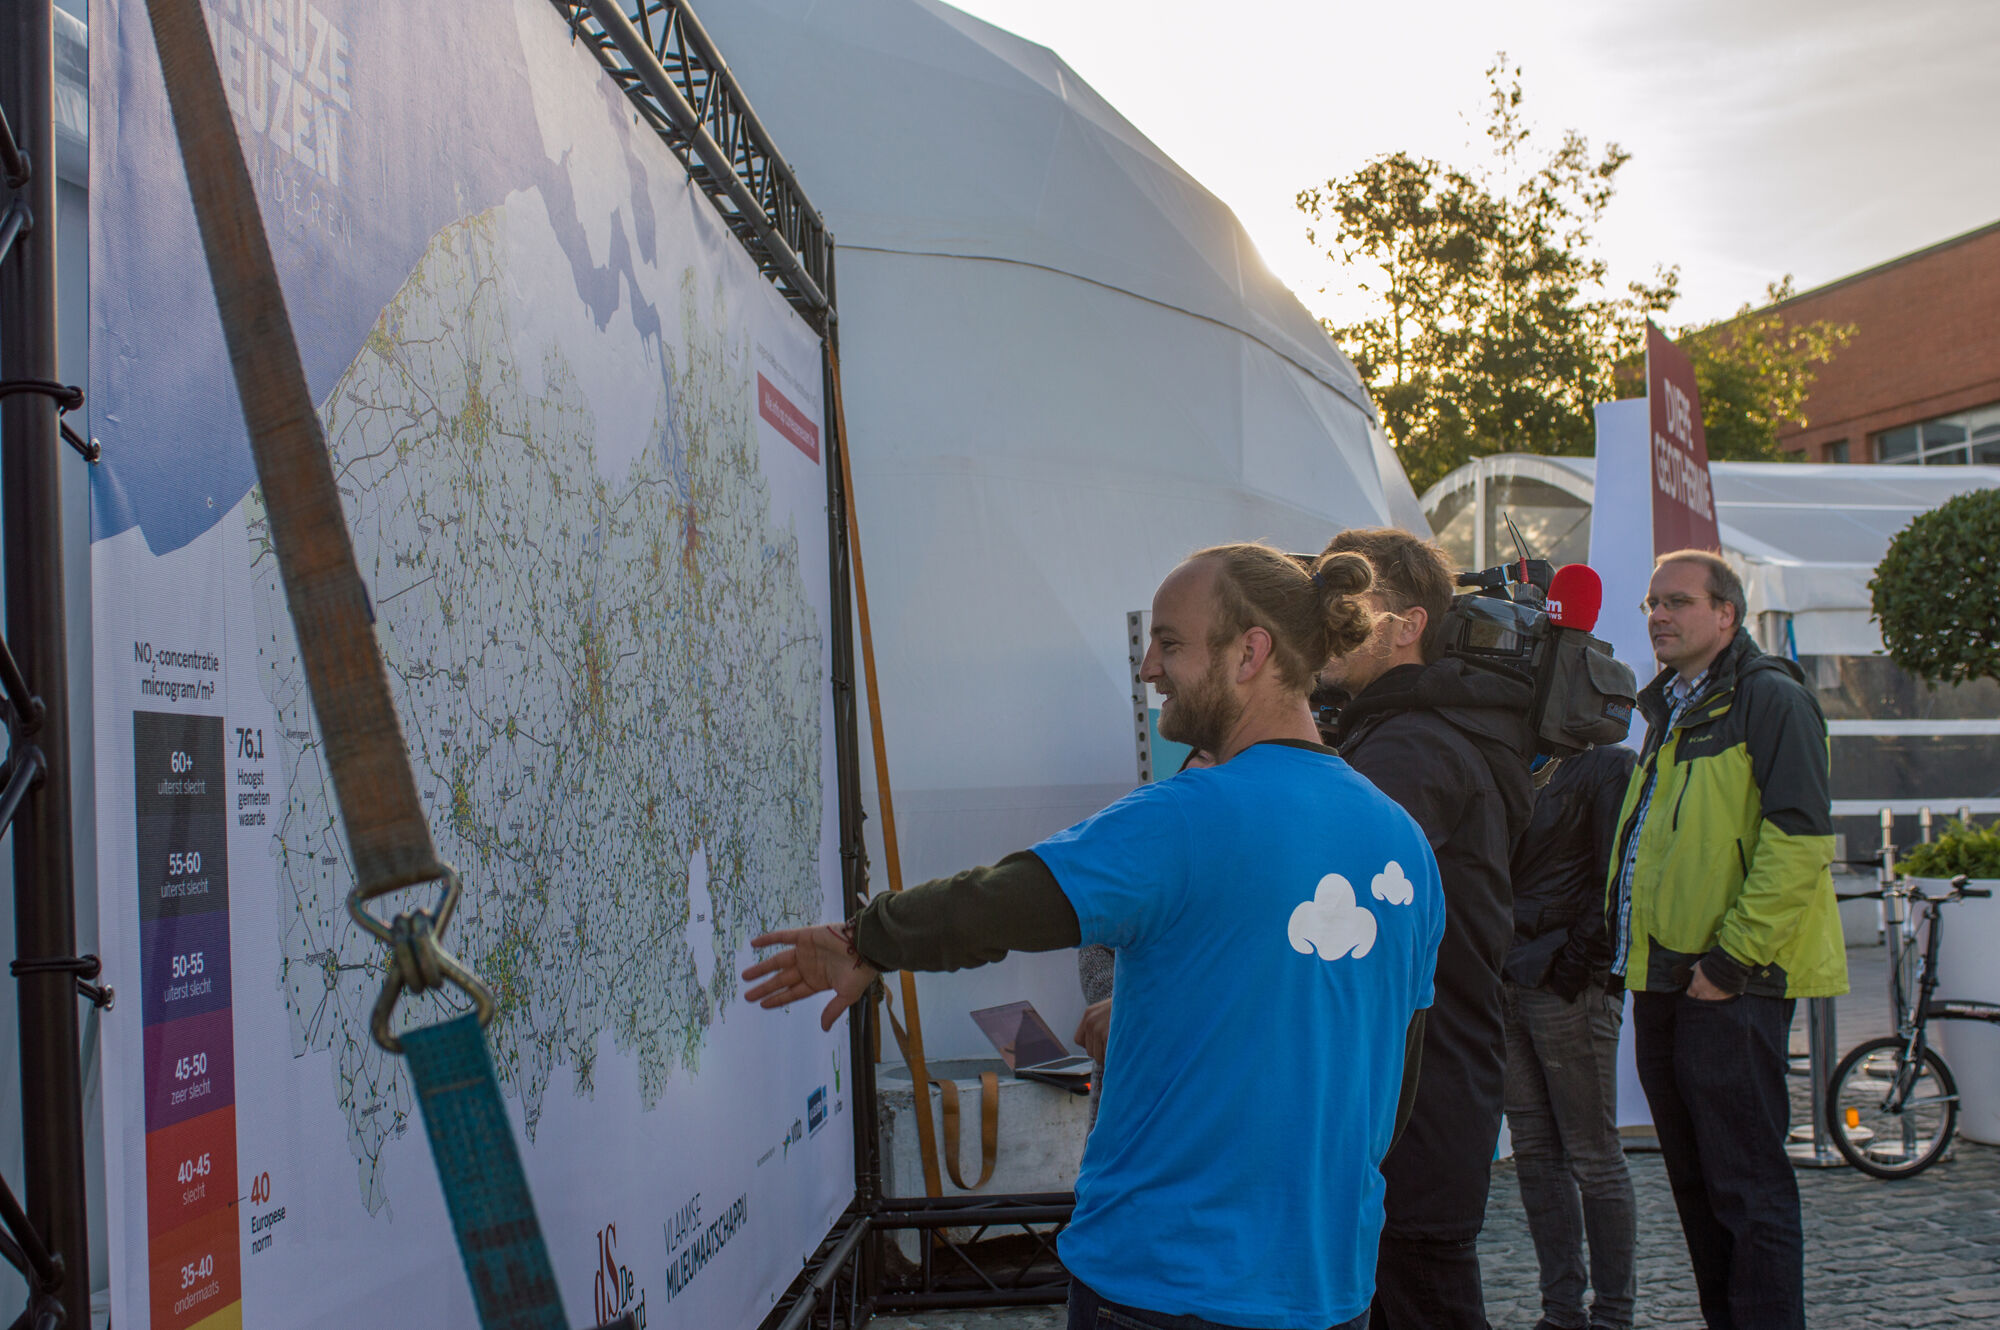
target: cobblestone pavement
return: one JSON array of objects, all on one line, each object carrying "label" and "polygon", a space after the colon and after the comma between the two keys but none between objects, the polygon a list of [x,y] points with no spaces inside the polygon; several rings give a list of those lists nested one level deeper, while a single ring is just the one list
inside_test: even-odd
[{"label": "cobblestone pavement", "polygon": [[[1882,1183],[1848,1168],[1799,1171],[1806,1240],[1808,1324],[1816,1330],[1879,1330],[1886,1327],[2000,1325],[2000,1149],[1959,1142],[1954,1156],[1915,1179]],[[1701,1327],[1693,1281],[1660,1156],[1635,1153],[1629,1157],[1638,1201],[1639,1327]],[[1512,1164],[1497,1166],[1481,1248],[1489,1318],[1497,1330],[1529,1330],[1540,1316],[1535,1258],[1520,1207]]]},{"label": "cobblestone pavement", "polygon": [[[1981,1325],[2000,1327],[2000,1150],[1959,1139],[1951,1156],[1915,1179],[1883,1183],[1846,1168],[1800,1170],[1798,1175],[1806,1230],[1808,1324],[1815,1330],[1864,1330]],[[1692,1278],[1663,1167],[1657,1153],[1629,1154],[1639,1212],[1639,1328],[1701,1327]],[[1539,1317],[1537,1270],[1511,1162],[1496,1164],[1482,1248],[1489,1318],[1496,1330],[1530,1330]],[[1887,1028],[1886,981],[1881,952],[1871,948],[1849,952],[1853,995],[1838,1004],[1839,1042],[1843,1049]],[[1060,1307],[936,1313],[870,1322],[886,1330],[1061,1330],[1065,1323]],[[1800,1076],[1794,1083],[1795,1121],[1806,1121],[1807,1080]],[[1803,1014],[1793,1044],[1805,1048]]]}]

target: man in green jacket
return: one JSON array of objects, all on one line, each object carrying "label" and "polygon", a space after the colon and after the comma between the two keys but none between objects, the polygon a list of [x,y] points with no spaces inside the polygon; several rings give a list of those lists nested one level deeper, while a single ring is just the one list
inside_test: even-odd
[{"label": "man in green jacket", "polygon": [[1710,1330],[1803,1330],[1803,1242],[1797,1189],[1785,1143],[1789,1120],[1786,1053],[1796,998],[1837,995],[1848,990],[1843,944],[1830,873],[1833,846],[1827,730],[1822,711],[1795,663],[1762,653],[1744,629],[1745,599],[1741,581],[1719,555],[1687,549],[1660,557],[1644,605],[1660,674],[1640,696],[1649,736],[1625,798],[1607,900],[1616,970],[1632,992],[1636,1057],[1693,1264],[1701,1307]]}]

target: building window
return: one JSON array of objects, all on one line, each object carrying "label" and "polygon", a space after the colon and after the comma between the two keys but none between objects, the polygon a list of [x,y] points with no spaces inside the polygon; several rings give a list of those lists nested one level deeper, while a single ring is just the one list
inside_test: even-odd
[{"label": "building window", "polygon": [[[1933,465],[2000,464],[2000,402],[1986,406],[1886,431],[1874,436],[1874,458],[1879,463]],[[1846,460],[1845,441],[1828,448],[1828,459],[1833,461],[1836,448],[1840,452],[1839,460]]]},{"label": "building window", "polygon": [[1971,439],[1972,460],[1973,464],[2000,464],[2000,421],[1974,429]]},{"label": "building window", "polygon": [[1821,461],[1828,463],[1847,463],[1850,459],[1849,440],[1842,439],[1825,445]]}]

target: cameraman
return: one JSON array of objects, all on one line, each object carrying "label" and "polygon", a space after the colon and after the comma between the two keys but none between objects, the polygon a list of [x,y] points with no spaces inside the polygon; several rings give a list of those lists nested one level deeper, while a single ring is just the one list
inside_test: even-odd
[{"label": "cameraman", "polygon": [[1438,546],[1393,528],[1343,531],[1325,552],[1358,552],[1370,561],[1376,580],[1366,600],[1385,616],[1367,646],[1324,667],[1320,682],[1349,694],[1331,738],[1343,757],[1415,819],[1437,856],[1447,912],[1413,1113],[1407,1129],[1381,1165],[1387,1187],[1371,1325],[1388,1330],[1487,1330],[1477,1246],[1502,1111],[1506,1070],[1500,974],[1513,931],[1509,862],[1531,814],[1532,685],[1522,677],[1443,656],[1446,620],[1455,591],[1454,574]]}]

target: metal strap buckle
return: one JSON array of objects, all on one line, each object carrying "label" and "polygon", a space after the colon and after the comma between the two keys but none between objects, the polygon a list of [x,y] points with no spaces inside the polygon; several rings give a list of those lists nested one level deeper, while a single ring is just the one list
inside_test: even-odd
[{"label": "metal strap buckle", "polygon": [[422,993],[453,985],[470,998],[482,1028],[490,1024],[497,1009],[491,990],[439,941],[463,891],[459,875],[448,865],[440,865],[445,892],[435,909],[399,912],[386,926],[365,910],[365,901],[418,882],[363,889],[357,886],[348,896],[346,909],[355,922],[391,948],[386,982],[374,1005],[370,1029],[377,1043],[391,1053],[402,1053],[402,1041],[392,1033],[391,1017],[404,992]]}]

